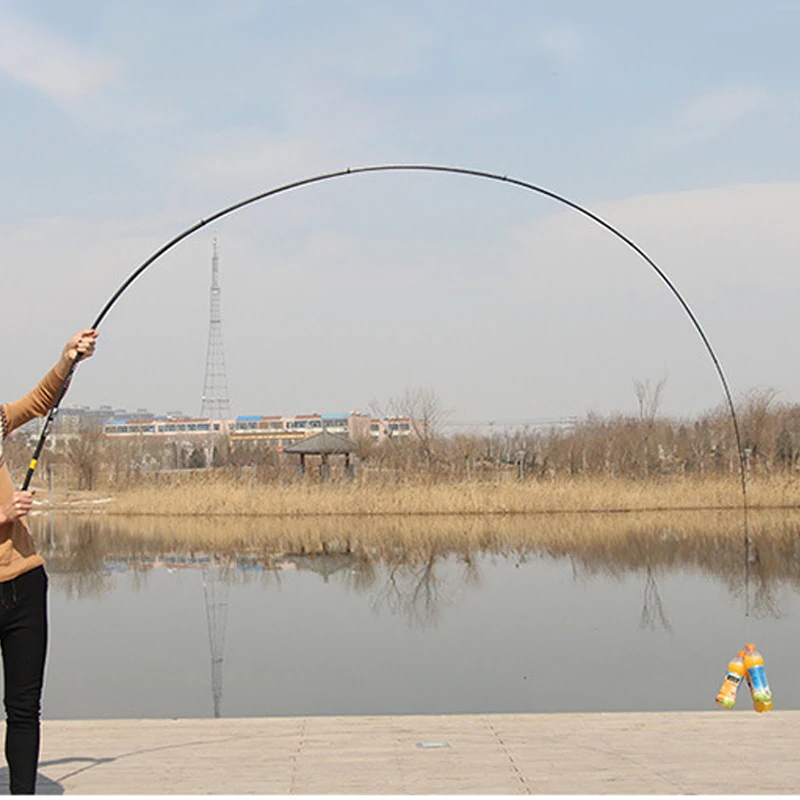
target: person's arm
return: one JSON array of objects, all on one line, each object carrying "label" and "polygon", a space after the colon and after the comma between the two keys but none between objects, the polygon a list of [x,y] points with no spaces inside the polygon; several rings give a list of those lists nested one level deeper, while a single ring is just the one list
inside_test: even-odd
[{"label": "person's arm", "polygon": [[95,330],[85,329],[71,338],[63,349],[60,360],[45,376],[33,390],[19,400],[0,406],[0,425],[2,425],[2,437],[5,438],[12,431],[35,417],[46,415],[55,401],[62,383],[78,353],[82,353],[82,358],[88,358],[94,353],[95,345],[98,334]]}]

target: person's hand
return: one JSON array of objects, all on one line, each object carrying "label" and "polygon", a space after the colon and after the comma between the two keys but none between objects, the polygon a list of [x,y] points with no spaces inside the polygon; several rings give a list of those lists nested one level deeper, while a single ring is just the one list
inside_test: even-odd
[{"label": "person's hand", "polygon": [[92,356],[95,350],[96,343],[99,333],[92,329],[84,329],[72,337],[65,346],[62,354],[62,358],[71,365],[80,353],[82,360]]},{"label": "person's hand", "polygon": [[32,507],[35,490],[28,490],[24,491],[16,491],[12,494],[11,498],[0,506],[0,522],[5,523],[10,522],[23,517],[29,513]]}]

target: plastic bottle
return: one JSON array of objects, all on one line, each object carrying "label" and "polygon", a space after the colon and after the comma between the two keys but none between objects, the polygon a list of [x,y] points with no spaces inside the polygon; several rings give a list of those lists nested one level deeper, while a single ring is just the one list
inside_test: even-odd
[{"label": "plastic bottle", "polygon": [[744,660],[754,708],[758,712],[763,712],[771,710],[773,706],[772,695],[766,676],[763,657],[755,648],[755,644],[746,644]]},{"label": "plastic bottle", "polygon": [[737,691],[741,682],[747,675],[744,658],[744,651],[739,651],[737,656],[730,661],[728,667],[722,686],[716,698],[717,704],[726,709],[732,709],[735,704]]}]

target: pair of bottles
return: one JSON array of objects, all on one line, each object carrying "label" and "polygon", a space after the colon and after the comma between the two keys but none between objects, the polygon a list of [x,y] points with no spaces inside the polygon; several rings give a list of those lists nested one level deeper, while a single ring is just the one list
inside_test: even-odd
[{"label": "pair of bottles", "polygon": [[735,704],[737,691],[742,680],[746,681],[750,690],[754,709],[758,712],[764,712],[772,709],[772,693],[768,684],[765,671],[764,660],[753,644],[748,644],[744,651],[739,651],[736,657],[729,662],[727,673],[716,699],[717,704],[725,708],[732,709]]}]

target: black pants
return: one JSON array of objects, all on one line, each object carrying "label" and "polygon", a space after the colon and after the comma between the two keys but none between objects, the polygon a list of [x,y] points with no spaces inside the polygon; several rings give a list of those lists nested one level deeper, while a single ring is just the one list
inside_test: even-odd
[{"label": "black pants", "polygon": [[2,652],[4,683],[4,702],[6,713],[6,731],[5,752],[9,770],[11,794],[34,794],[40,743],[40,713],[47,642],[47,593],[48,579],[44,569],[40,566],[10,581],[0,583],[0,645]]}]

